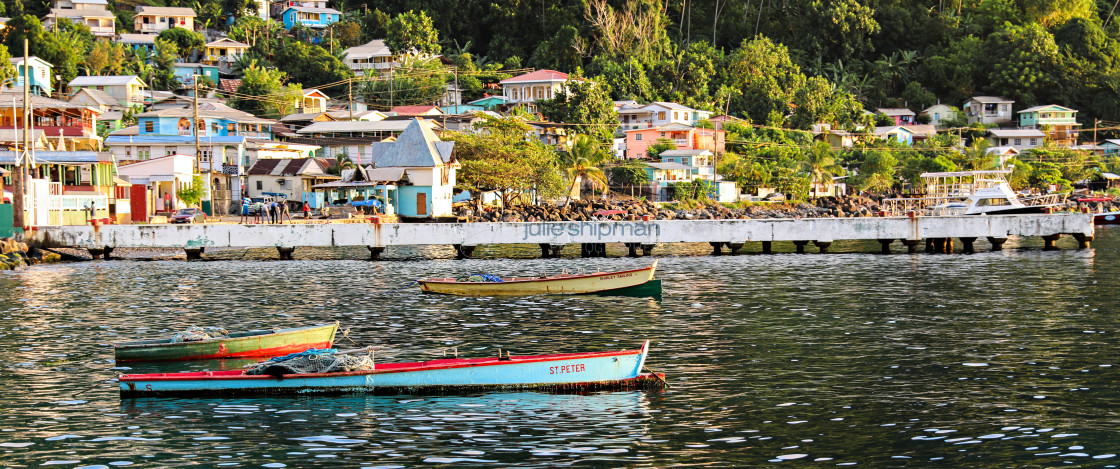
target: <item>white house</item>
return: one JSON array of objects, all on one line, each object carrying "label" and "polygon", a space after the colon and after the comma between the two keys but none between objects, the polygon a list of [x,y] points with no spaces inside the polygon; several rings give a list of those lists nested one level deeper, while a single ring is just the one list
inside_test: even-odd
[{"label": "white house", "polygon": [[1025,152],[1043,145],[1045,138],[1043,131],[1035,129],[989,129],[987,137],[993,147],[1011,147],[1020,152]]},{"label": "white house", "polygon": [[524,103],[529,104],[534,103],[538,100],[553,99],[559,94],[568,90],[566,84],[569,80],[568,74],[552,70],[539,70],[500,81],[503,88],[503,94],[507,103],[515,105]]},{"label": "white house", "polygon": [[44,19],[42,25],[45,30],[51,30],[58,18],[66,18],[77,24],[88,26],[93,35],[99,37],[111,37],[115,35],[115,15],[107,9],[108,4],[107,0],[56,0],[54,7]]},{"label": "white house", "polygon": [[452,216],[452,190],[456,182],[456,169],[460,166],[453,158],[454,141],[441,141],[427,124],[417,117],[407,121],[408,125],[394,142],[382,142],[374,146],[371,161],[376,169],[401,168],[408,183],[399,186],[394,199],[396,209],[401,216],[423,218]]},{"label": "white house", "polygon": [[148,187],[150,196],[153,200],[148,205],[150,215],[156,212],[169,211],[186,207],[178,198],[177,192],[190,186],[193,182],[195,159],[193,155],[174,154],[157,158],[119,165],[117,170],[118,174],[126,179],[133,185],[143,185]]},{"label": "white house", "polygon": [[260,159],[248,170],[246,191],[249,197],[260,197],[266,195],[281,195],[289,200],[302,200],[303,192],[311,192],[311,187],[318,184],[339,179],[339,177],[328,173],[331,162],[323,158],[300,158],[298,159]]},{"label": "white house", "polygon": [[1002,97],[980,96],[976,96],[967,101],[963,104],[962,109],[966,116],[970,125],[976,123],[985,124],[1000,124],[1011,123],[1015,117],[1011,110],[1015,101]]},{"label": "white house", "polygon": [[302,97],[298,99],[295,106],[296,112],[301,113],[324,113],[327,109],[327,103],[330,98],[321,91],[313,87],[308,89],[304,89]]},{"label": "white house", "polygon": [[698,110],[675,103],[663,102],[655,102],[645,105],[629,102],[616,107],[622,130],[658,127],[674,123],[695,126],[701,121],[711,117],[711,112]]},{"label": "white house", "polygon": [[13,88],[17,90],[22,90],[24,83],[24,77],[29,76],[30,93],[42,96],[50,97],[53,91],[52,82],[53,75],[52,74],[53,65],[37,57],[33,56],[29,57],[27,67],[24,66],[24,58],[22,56],[10,59],[10,63],[16,68],[16,75],[15,80],[8,85],[8,88]]},{"label": "white house", "polygon": [[193,9],[182,7],[170,7],[148,6],[141,5],[136,7],[136,13],[134,17],[134,32],[141,33],[157,34],[173,27],[178,27],[193,31],[196,14]]},{"label": "white house", "polygon": [[345,50],[344,63],[357,75],[375,74],[383,72],[387,73],[391,67],[399,64],[382,39],[376,39],[362,45],[351,47]]}]

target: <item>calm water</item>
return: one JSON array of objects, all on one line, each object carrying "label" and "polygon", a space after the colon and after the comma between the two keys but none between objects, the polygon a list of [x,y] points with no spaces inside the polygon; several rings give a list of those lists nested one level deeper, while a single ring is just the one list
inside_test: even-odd
[{"label": "calm water", "polygon": [[[666,283],[665,300],[602,297],[483,299],[423,296],[414,289],[386,294],[418,277],[492,273],[535,274],[585,268],[611,270],[642,266],[648,259],[477,260],[419,259],[420,254],[450,255],[450,250],[387,253],[414,260],[373,263],[355,260],[266,261],[236,253],[221,262],[117,261],[45,266],[0,275],[0,400],[0,466],[112,467],[116,466],[383,467],[448,466],[741,466],[779,463],[798,466],[995,467],[1075,465],[1107,468],[1120,461],[1120,341],[1116,329],[1120,232],[1103,229],[1091,250],[1042,251],[1037,241],[1007,245],[1010,251],[969,255],[874,255],[879,245],[833,245],[834,254],[707,257],[706,246],[675,248],[662,254],[659,275]],[[654,342],[649,367],[667,374],[671,387],[659,393],[628,392],[575,395],[500,393],[446,397],[337,397],[119,400],[113,380],[118,372],[151,372],[159,366],[114,367],[109,342],[166,335],[194,324],[242,328],[322,323],[338,319],[361,345],[383,345],[379,359],[419,360],[439,356],[443,348],[457,346],[461,355],[493,355],[498,347],[520,354],[635,348],[647,337]],[[242,363],[206,362],[164,365],[164,371],[234,367]],[[359,251],[297,251],[297,256],[360,258]]]}]

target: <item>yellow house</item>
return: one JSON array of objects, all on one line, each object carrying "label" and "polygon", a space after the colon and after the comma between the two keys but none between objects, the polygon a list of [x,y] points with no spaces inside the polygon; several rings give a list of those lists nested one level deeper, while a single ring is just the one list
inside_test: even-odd
[{"label": "yellow house", "polygon": [[299,113],[321,113],[326,111],[327,107],[327,103],[330,98],[318,89],[311,89],[303,90],[303,95],[296,107]]},{"label": "yellow house", "polygon": [[247,52],[250,46],[228,38],[221,38],[217,40],[206,44],[206,56],[204,61],[211,64],[218,62],[234,62],[239,57]]}]

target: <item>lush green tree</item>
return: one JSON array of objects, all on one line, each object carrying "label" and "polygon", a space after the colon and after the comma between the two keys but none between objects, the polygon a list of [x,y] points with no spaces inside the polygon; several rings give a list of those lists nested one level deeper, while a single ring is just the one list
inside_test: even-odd
[{"label": "lush green tree", "polygon": [[913,81],[907,84],[902,94],[902,98],[908,108],[917,112],[927,108],[937,103],[937,97],[931,92],[927,90],[917,81]]},{"label": "lush green tree", "polygon": [[193,31],[178,27],[174,27],[164,30],[158,34],[157,39],[169,42],[175,45],[180,56],[185,59],[190,60],[204,48],[205,42],[201,34]]},{"label": "lush green tree", "polygon": [[0,44],[0,83],[15,79],[17,75],[16,67],[11,62],[11,56],[7,47]]},{"label": "lush green tree", "polygon": [[566,184],[559,178],[561,174],[558,155],[554,149],[536,139],[526,138],[530,128],[523,117],[495,118],[483,115],[484,120],[479,126],[480,133],[457,133],[450,136],[456,143],[456,155],[462,166],[457,175],[458,186],[473,192],[496,191],[506,207],[523,194],[535,193],[541,198],[550,198],[562,195]]},{"label": "lush green tree", "polygon": [[843,173],[843,169],[837,164],[834,153],[827,143],[823,142],[817,142],[803,155],[803,159],[799,163],[799,167],[808,177],[811,183],[824,185],[831,182],[832,178]]},{"label": "lush green tree", "polygon": [[44,42],[44,36],[45,32],[40,21],[37,17],[30,15],[24,15],[11,18],[4,26],[5,37],[5,45],[17,56],[22,56],[24,49],[24,39],[27,39],[29,51],[30,55],[37,55],[41,46]]},{"label": "lush green tree", "polygon": [[1049,90],[1057,80],[1056,75],[1061,73],[1058,49],[1053,36],[1037,22],[1021,26],[1009,25],[993,34],[986,42],[987,53],[992,59],[988,75],[990,89],[999,94],[1027,104],[1037,103],[1050,97]]},{"label": "lush green tree", "polygon": [[577,185],[583,180],[593,188],[601,187],[609,191],[609,185],[605,173],[600,166],[607,162],[611,156],[594,137],[586,134],[580,134],[575,137],[570,148],[565,157],[561,159],[562,168],[570,184],[565,202],[565,208],[570,202],[572,193],[577,190]]},{"label": "lush green tree", "polygon": [[530,57],[529,63],[537,68],[552,69],[567,72],[574,71],[582,65],[583,56],[588,47],[585,41],[577,28],[569,25],[562,28],[550,39],[539,44]]},{"label": "lush green tree", "polygon": [[769,38],[762,37],[749,41],[744,41],[742,45],[729,55],[724,71],[724,82],[728,87],[741,91],[730,98],[729,110],[733,113],[742,113],[754,122],[765,122],[774,121],[771,117],[775,113],[781,116],[788,114],[792,93],[801,87],[806,79],[797,65],[793,63],[785,46],[772,42]]},{"label": "lush green tree", "polygon": [[154,90],[158,90],[171,91],[179,88],[180,84],[174,75],[174,66],[177,62],[178,56],[178,50],[175,44],[156,38],[156,53],[151,58],[152,67],[148,82]]},{"label": "lush green tree", "polygon": [[404,105],[428,104],[438,101],[446,92],[447,84],[453,78],[442,66],[438,59],[406,57],[399,67],[394,69],[394,74],[392,80],[376,80],[366,81],[360,92],[366,96],[367,103],[372,104],[379,108],[387,109],[394,106]]},{"label": "lush green tree", "polygon": [[418,14],[411,10],[397,15],[389,25],[385,40],[385,44],[393,54],[411,53],[415,52],[434,55],[439,53],[441,49],[439,44],[438,33],[433,25],[430,17],[423,10]]},{"label": "lush green tree", "polygon": [[594,136],[601,143],[609,142],[620,125],[610,95],[609,85],[583,79],[581,71],[576,70],[566,83],[566,90],[559,93],[554,99],[536,102],[542,114],[551,121],[573,124],[577,132]]},{"label": "lush green tree", "polygon": [[791,101],[793,108],[793,113],[789,121],[791,127],[806,130],[816,123],[829,123],[839,128],[848,128],[854,130],[858,127],[868,125],[862,106],[848,93],[835,87],[822,77],[810,77],[793,95]]},{"label": "lush green tree", "polygon": [[285,104],[275,96],[282,94],[286,75],[283,71],[257,66],[253,66],[245,70],[241,83],[237,90],[238,95],[243,95],[229,100],[231,106],[237,109],[254,114],[264,114],[269,108],[270,103]]},{"label": "lush green tree", "polygon": [[676,145],[672,140],[665,138],[660,138],[646,148],[646,158],[653,160],[659,160],[662,152],[676,149]]},{"label": "lush green tree", "polygon": [[[319,88],[329,95],[333,93],[345,93],[347,89],[345,81],[355,77],[352,71],[336,57],[321,47],[304,43],[296,40],[282,39],[272,57],[272,61],[276,68],[286,72],[291,82],[301,83],[306,87]],[[326,88],[325,84],[334,84]]]},{"label": "lush green tree", "polygon": [[631,196],[635,196],[635,188],[646,184],[650,182],[650,176],[646,165],[640,161],[630,160],[625,163],[616,165],[611,167],[606,171],[612,186],[629,186],[630,190]]}]

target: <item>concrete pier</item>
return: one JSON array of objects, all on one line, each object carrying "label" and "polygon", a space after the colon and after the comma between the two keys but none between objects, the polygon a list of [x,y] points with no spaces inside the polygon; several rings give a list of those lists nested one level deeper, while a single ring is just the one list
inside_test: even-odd
[{"label": "concrete pier", "polygon": [[107,252],[115,248],[178,248],[187,250],[188,259],[197,259],[206,247],[278,248],[281,257],[291,256],[291,250],[300,247],[361,246],[371,247],[371,259],[382,253],[372,248],[414,245],[452,245],[458,258],[470,258],[477,246],[497,244],[536,244],[552,258],[567,244],[581,244],[581,255],[592,257],[604,256],[606,244],[616,243],[634,247],[631,254],[650,255],[654,246],[660,243],[710,243],[714,251],[722,252],[725,244],[734,254],[747,242],[761,242],[763,253],[771,253],[773,241],[793,242],[798,253],[810,242],[826,253],[832,242],[846,240],[875,240],[889,248],[890,240],[900,240],[912,253],[923,239],[931,251],[952,252],[952,238],[973,239],[985,236],[997,251],[1009,236],[1042,237],[1051,249],[1063,234],[1073,235],[1079,246],[1087,247],[1094,234],[1091,214],[1057,214],[939,217],[892,217],[799,219],[607,221],[597,222],[468,223],[247,225],[229,224],[66,226],[45,226],[33,231],[28,241],[46,247],[79,247]]}]

